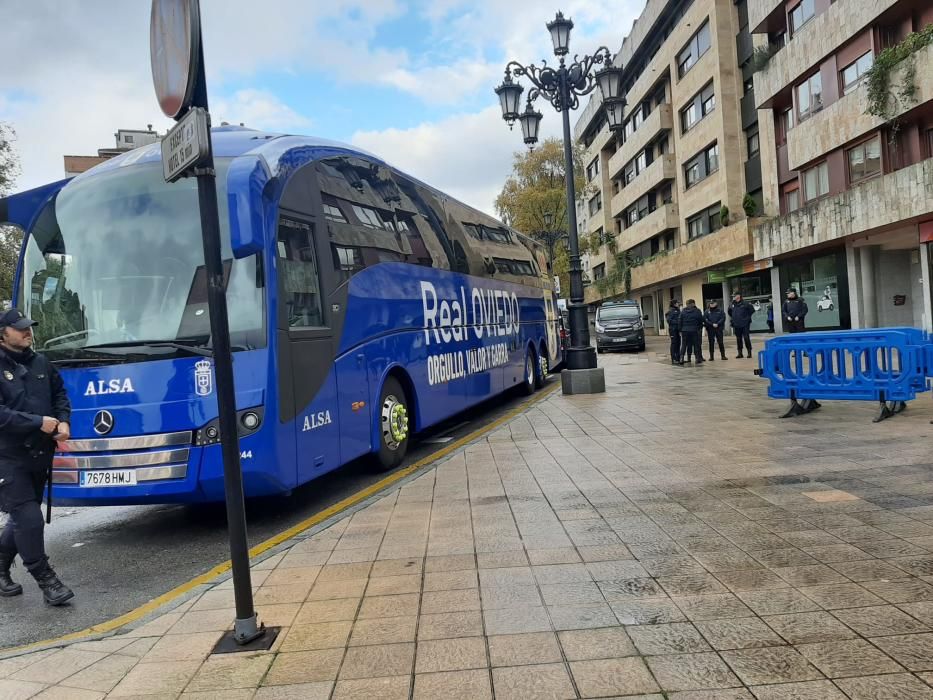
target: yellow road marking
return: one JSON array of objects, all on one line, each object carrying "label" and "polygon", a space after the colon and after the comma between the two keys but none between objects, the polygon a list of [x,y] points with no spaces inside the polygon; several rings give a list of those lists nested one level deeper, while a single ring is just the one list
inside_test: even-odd
[{"label": "yellow road marking", "polygon": [[[560,384],[560,380],[553,383],[498,418],[421,459],[325,509],[255,546],[249,550],[250,558],[256,557],[318,524],[363,501],[382,490],[508,422],[532,405],[550,395]],[[2,654],[27,651],[42,646],[50,646],[112,631],[138,620],[155,611],[162,606],[200,586],[206,584],[232,568],[232,562],[228,560],[140,606],[118,617],[92,626],[82,630],[46,640],[0,650]]]}]

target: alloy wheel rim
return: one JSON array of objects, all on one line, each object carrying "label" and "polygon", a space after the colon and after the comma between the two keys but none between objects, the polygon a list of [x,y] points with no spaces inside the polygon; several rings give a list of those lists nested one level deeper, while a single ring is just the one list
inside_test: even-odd
[{"label": "alloy wheel rim", "polygon": [[407,410],[403,403],[394,395],[389,395],[384,400],[381,413],[381,425],[383,441],[390,450],[396,450],[407,438],[409,434],[409,419]]}]

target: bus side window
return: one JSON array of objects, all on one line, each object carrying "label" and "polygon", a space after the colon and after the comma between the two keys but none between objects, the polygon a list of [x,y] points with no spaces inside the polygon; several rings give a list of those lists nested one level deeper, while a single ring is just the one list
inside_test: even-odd
[{"label": "bus side window", "polygon": [[325,326],[322,306],[320,276],[313,246],[313,226],[309,223],[282,216],[279,221],[277,245],[280,275],[283,281],[282,285],[283,295],[282,301],[286,310],[289,328],[306,328],[321,327]]}]

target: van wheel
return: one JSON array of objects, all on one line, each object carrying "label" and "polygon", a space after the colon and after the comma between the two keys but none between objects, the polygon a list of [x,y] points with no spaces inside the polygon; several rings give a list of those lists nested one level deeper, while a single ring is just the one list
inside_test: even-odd
[{"label": "van wheel", "polygon": [[538,372],[536,368],[537,362],[534,351],[529,347],[526,352],[523,371],[523,378],[521,386],[521,393],[524,395],[531,395],[535,390],[537,382],[536,376]]},{"label": "van wheel", "polygon": [[408,400],[402,387],[394,377],[388,377],[383,385],[379,405],[379,449],[377,453],[377,467],[383,472],[397,467],[403,460],[407,452],[410,437]]}]

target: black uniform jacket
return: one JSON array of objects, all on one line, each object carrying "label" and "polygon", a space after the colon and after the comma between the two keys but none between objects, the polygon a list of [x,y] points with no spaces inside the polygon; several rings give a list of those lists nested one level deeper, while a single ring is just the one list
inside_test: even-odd
[{"label": "black uniform jacket", "polygon": [[60,375],[55,367],[42,355],[29,350],[16,359],[0,347],[0,477],[12,478],[12,470],[46,471],[50,465],[56,446],[51,436],[41,432],[42,416],[50,416],[64,422],[70,421],[71,406]]}]

